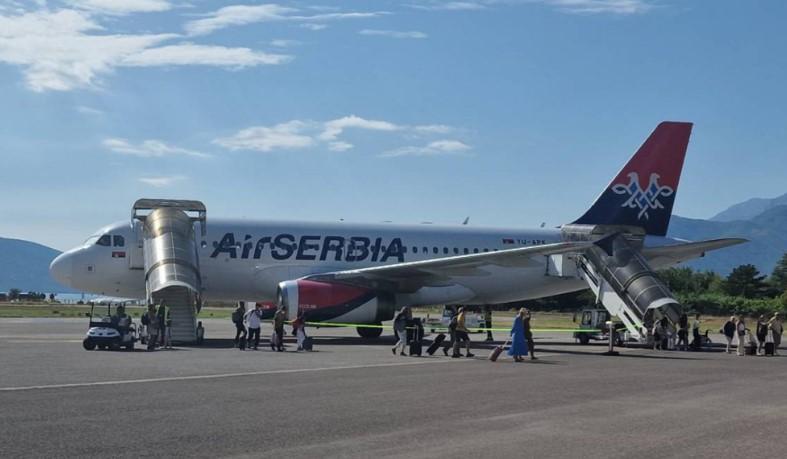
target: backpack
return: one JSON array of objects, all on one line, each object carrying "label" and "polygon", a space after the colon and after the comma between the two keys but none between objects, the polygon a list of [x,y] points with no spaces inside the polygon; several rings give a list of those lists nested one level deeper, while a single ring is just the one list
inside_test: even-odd
[{"label": "backpack", "polygon": [[146,326],[149,325],[149,318],[148,313],[145,313],[141,318],[141,323]]},{"label": "backpack", "polygon": [[240,311],[238,310],[234,310],[231,316],[231,319],[234,324],[235,323],[242,322],[242,315]]}]

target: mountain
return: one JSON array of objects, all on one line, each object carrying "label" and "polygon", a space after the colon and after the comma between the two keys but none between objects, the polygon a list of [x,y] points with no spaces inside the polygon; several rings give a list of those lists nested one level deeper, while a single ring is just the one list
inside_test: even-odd
[{"label": "mountain", "polygon": [[758,198],[753,198],[743,202],[734,205],[716,215],[710,219],[712,221],[727,222],[738,220],[749,220],[754,218],[774,207],[787,205],[787,193],[778,197],[770,199]]},{"label": "mountain", "polygon": [[60,252],[47,246],[27,241],[15,239],[0,238],[0,291],[7,291],[12,288],[17,288],[23,291],[32,291],[48,293],[74,293],[75,291],[62,286],[50,277],[48,269],[50,263]]},{"label": "mountain", "polygon": [[762,274],[770,275],[778,261],[787,250],[787,205],[771,206],[761,213],[747,220],[717,221],[694,219],[673,216],[670,223],[669,236],[691,240],[698,240],[725,237],[742,237],[750,240],[750,242],[732,247],[710,252],[703,258],[689,262],[687,265],[697,269],[711,270],[723,275],[727,274],[735,267],[742,264],[755,264]]}]

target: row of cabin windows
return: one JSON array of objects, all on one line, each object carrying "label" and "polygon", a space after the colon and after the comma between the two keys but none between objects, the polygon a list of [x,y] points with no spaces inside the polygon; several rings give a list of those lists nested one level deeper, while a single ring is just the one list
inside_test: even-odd
[{"label": "row of cabin windows", "polygon": [[124,247],[125,244],[124,237],[119,235],[115,235],[111,236],[106,234],[98,238],[96,245],[104,246],[109,247],[109,246],[120,247]]},{"label": "row of cabin windows", "polygon": [[[472,249],[466,248],[461,249],[455,247],[451,249],[447,247],[442,247],[442,253],[446,255],[450,254],[452,251],[454,255],[465,254],[470,254]],[[487,252],[491,250],[487,248],[481,249],[473,248],[472,253]],[[430,251],[429,247],[425,246],[421,248],[421,253],[428,254]],[[434,254],[439,254],[441,250],[437,247],[432,247],[431,252]],[[419,247],[413,245],[412,249],[412,253],[416,254],[419,253]],[[408,253],[408,248],[404,246],[404,253]],[[493,251],[497,251],[497,249],[490,249]]]}]

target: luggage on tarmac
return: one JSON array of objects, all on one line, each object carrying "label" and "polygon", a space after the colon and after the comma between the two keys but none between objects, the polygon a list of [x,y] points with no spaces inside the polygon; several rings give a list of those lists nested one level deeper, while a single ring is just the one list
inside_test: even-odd
[{"label": "luggage on tarmac", "polygon": [[767,356],[773,356],[774,354],[774,343],[767,343],[766,341],[764,348],[766,357]]},{"label": "luggage on tarmac", "polygon": [[303,346],[303,350],[308,351],[312,351],[313,349],[313,341],[312,337],[308,336],[304,338],[302,348]]},{"label": "luggage on tarmac", "polygon": [[502,345],[499,345],[494,348],[493,349],[490,353],[488,359],[493,362],[495,362],[499,357],[503,351],[506,346],[507,346],[509,341],[505,341],[507,342]]},{"label": "luggage on tarmac", "polygon": [[446,334],[440,333],[435,338],[432,343],[427,350],[428,355],[433,355],[437,350],[446,338]]},{"label": "luggage on tarmac", "polygon": [[246,336],[245,334],[241,336],[238,343],[238,349],[242,351],[246,349],[247,341]]},{"label": "luggage on tarmac", "polygon": [[409,355],[412,356],[421,356],[422,354],[422,342],[419,340],[414,340],[410,342],[409,351]]}]

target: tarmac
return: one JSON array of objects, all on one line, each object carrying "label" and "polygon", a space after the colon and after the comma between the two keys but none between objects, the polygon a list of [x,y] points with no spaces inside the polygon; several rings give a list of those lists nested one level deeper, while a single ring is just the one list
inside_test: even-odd
[{"label": "tarmac", "polygon": [[[787,372],[787,356],[767,357],[739,357],[721,352],[672,352],[620,347],[618,357],[603,356],[604,344],[578,346],[567,333],[535,334],[538,360],[515,364],[504,355],[495,363],[486,360],[489,350],[481,335],[473,335],[476,358],[404,357],[391,355],[392,336],[367,341],[356,336],[354,329],[311,329],[316,351],[296,353],[290,341],[286,353],[271,352],[265,339],[259,350],[242,352],[229,346],[234,327],[227,321],[205,320],[208,345],[147,352],[84,351],[81,345],[87,320],[67,319],[2,319],[0,331],[0,457],[310,457],[464,457],[641,457],[784,457],[787,404],[783,393]],[[263,337],[270,336],[270,325],[263,326]]]}]

